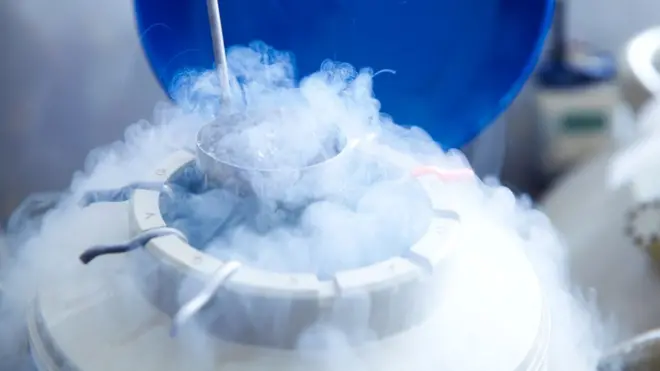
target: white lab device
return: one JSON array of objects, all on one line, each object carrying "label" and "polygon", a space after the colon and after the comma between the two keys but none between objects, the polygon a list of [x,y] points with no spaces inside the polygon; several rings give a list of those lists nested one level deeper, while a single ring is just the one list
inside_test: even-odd
[{"label": "white lab device", "polygon": [[660,28],[640,34],[626,46],[621,59],[620,83],[622,95],[637,115],[638,126],[632,140],[623,141],[623,147],[604,151],[594,159],[577,167],[559,181],[542,202],[542,207],[569,244],[572,276],[578,285],[594,294],[602,313],[616,323],[619,340],[660,326],[660,276],[656,259],[660,232],[660,205],[657,201],[660,194],[660,107],[651,98],[654,92],[660,91],[660,75],[653,62],[660,49]]},{"label": "white lab device", "polygon": [[569,43],[564,27],[565,5],[563,0],[557,2],[553,27],[553,36],[548,58],[540,66],[535,81],[537,107],[543,141],[542,162],[546,174],[556,174],[562,172],[606,148],[610,142],[614,113],[619,101],[619,97],[615,79],[616,75],[615,61],[609,54],[592,50],[583,44]]},{"label": "white lab device", "polygon": [[605,81],[568,89],[539,89],[537,93],[537,107],[542,128],[544,144],[543,164],[547,172],[551,174],[559,172],[580,162],[607,148],[610,144],[614,114],[619,101],[618,89],[614,81]]}]

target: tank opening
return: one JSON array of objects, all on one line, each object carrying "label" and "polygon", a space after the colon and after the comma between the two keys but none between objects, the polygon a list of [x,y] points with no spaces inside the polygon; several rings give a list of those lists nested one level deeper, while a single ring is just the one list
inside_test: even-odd
[{"label": "tank opening", "polygon": [[[271,271],[286,273],[313,273],[323,280],[333,276],[335,272],[363,267],[406,254],[409,249],[427,230],[433,214],[429,198],[422,186],[404,170],[347,144],[346,137],[335,131],[316,143],[316,153],[311,151],[297,158],[277,159],[277,154],[254,159],[221,147],[228,129],[211,124],[200,132],[198,161],[184,166],[170,180],[171,195],[161,195],[160,204],[164,219],[168,226],[181,230],[192,246],[224,260],[237,260],[244,264]],[[232,139],[230,148],[238,143]],[[348,232],[336,233],[337,229]]]}]

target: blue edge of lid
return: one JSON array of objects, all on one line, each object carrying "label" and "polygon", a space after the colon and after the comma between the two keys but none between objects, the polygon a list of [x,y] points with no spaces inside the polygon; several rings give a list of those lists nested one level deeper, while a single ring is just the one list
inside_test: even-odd
[{"label": "blue edge of lid", "polygon": [[[382,112],[390,114],[399,125],[423,127],[444,149],[461,147],[479,135],[511,103],[531,74],[537,62],[552,19],[554,0],[219,0],[226,46],[245,45],[257,40],[262,41],[278,50],[291,51],[295,57],[298,76],[306,76],[318,70],[326,58],[349,63],[357,68],[369,67],[376,71],[383,69],[395,70],[397,74],[381,74],[374,79],[374,91],[382,106]],[[175,78],[184,70],[206,70],[214,67],[213,52],[205,0],[135,0],[136,21],[146,56],[161,85],[169,92]]]}]

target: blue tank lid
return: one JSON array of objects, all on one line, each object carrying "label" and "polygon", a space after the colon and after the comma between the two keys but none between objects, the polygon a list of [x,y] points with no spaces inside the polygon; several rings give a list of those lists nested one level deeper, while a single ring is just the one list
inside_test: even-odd
[{"label": "blue tank lid", "polygon": [[[509,105],[529,76],[536,63],[552,17],[553,0],[219,0],[226,46],[246,45],[253,41],[262,41],[276,49],[294,52],[299,76],[306,76],[318,70],[326,58],[349,63],[358,68],[369,67],[376,71],[383,69],[394,70],[397,74],[381,74],[374,82],[374,93],[381,102],[383,112],[391,115],[398,124],[420,126],[446,149],[461,147],[479,134]],[[214,60],[205,0],[135,0],[137,23],[145,53],[159,81],[168,92],[177,74],[185,69],[212,69]]]}]

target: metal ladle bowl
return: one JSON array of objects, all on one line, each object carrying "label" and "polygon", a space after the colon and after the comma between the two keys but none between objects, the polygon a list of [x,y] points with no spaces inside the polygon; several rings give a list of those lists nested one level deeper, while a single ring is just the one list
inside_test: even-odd
[{"label": "metal ladle bowl", "polygon": [[[316,189],[315,184],[335,175],[339,176],[338,172],[345,168],[352,151],[358,144],[358,140],[347,136],[340,132],[336,137],[329,138],[334,153],[320,154],[311,160],[307,165],[300,167],[285,166],[269,167],[259,167],[252,164],[244,164],[233,158],[231,152],[222,152],[214,149],[220,136],[227,132],[222,119],[208,124],[201,128],[197,137],[197,166],[205,174],[207,181],[210,185],[221,185],[240,195],[255,195],[259,198],[278,201],[286,199],[287,193],[297,185],[303,185],[294,192],[299,196],[306,191]],[[228,119],[241,120],[240,116]]]}]

